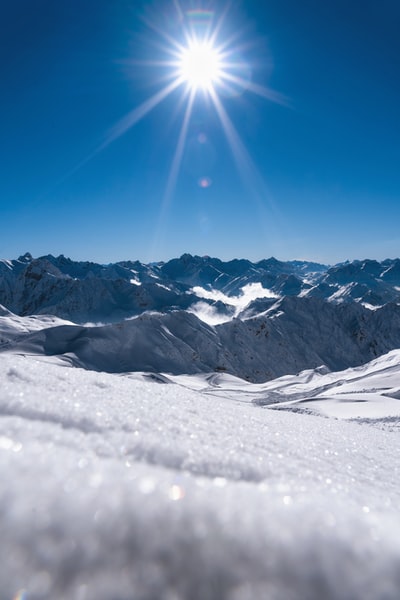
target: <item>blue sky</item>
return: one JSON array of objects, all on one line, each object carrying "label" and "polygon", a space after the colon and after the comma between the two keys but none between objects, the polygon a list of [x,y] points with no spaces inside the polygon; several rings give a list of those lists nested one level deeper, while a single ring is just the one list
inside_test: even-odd
[{"label": "blue sky", "polygon": [[[1,257],[13,258],[28,250],[35,256],[50,253],[105,262],[125,259],[166,260],[186,252],[223,258],[243,257],[256,260],[273,255],[280,259],[310,259],[328,263],[367,257],[381,259],[400,255],[400,37],[400,5],[398,0],[325,0],[251,0],[237,2],[199,2],[171,0],[67,0],[5,0],[0,21],[1,114],[0,159]],[[164,87],[172,67],[146,63],[169,60],[166,35],[182,44],[185,30],[195,21],[196,32],[206,25],[215,27],[225,13],[217,43],[227,43],[233,60],[240,60],[250,87],[237,89],[235,94],[225,94],[216,84],[216,91],[242,145],[233,150],[210,97],[200,91],[196,96],[187,129],[179,169],[170,186],[172,166],[187,102],[184,84],[118,138],[107,144],[117,123]],[[278,103],[250,91],[253,84],[282,95]]]}]

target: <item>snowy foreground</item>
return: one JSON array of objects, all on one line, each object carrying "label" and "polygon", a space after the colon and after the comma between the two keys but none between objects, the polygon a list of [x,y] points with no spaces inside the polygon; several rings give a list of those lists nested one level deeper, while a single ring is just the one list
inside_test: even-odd
[{"label": "snowy foreground", "polygon": [[92,372],[70,366],[58,357],[0,354],[0,512],[0,595],[2,599],[113,600],[315,600],[397,600],[400,596],[400,443],[400,351],[394,351],[369,365],[340,373],[309,372],[254,386],[227,375],[165,377],[136,374],[118,375]]}]

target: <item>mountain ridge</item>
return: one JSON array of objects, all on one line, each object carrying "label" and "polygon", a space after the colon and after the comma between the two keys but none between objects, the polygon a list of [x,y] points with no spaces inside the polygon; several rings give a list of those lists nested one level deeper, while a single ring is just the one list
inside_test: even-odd
[{"label": "mountain ridge", "polygon": [[165,263],[142,264],[138,261],[125,261],[103,265],[47,255],[36,259],[27,253],[15,261],[0,260],[0,351],[64,356],[85,368],[113,372],[141,371],[179,374],[203,372],[225,372],[253,382],[261,382],[325,365],[332,371],[359,366],[400,346],[400,259],[354,261],[331,267],[305,261],[283,262],[273,258],[253,263],[244,259],[229,261],[186,254]]},{"label": "mountain ridge", "polygon": [[[187,254],[167,262],[145,264],[138,261],[122,261],[105,265],[87,261],[74,261],[62,255],[55,257],[51,255],[34,258],[27,253],[15,260],[0,260],[0,302],[16,314],[38,314],[48,312],[64,318],[74,317],[79,323],[94,318],[110,321],[137,315],[147,310],[166,310],[170,307],[186,309],[197,300],[192,288],[203,287],[208,290],[217,290],[230,297],[240,295],[245,286],[256,283],[280,296],[300,296],[319,297],[336,303],[354,301],[377,307],[392,302],[400,301],[400,259],[387,259],[381,263],[368,259],[329,266],[307,261],[279,261],[273,257],[256,262],[240,259],[225,261],[216,258],[194,256]],[[92,297],[103,298],[99,303],[91,301]]]}]

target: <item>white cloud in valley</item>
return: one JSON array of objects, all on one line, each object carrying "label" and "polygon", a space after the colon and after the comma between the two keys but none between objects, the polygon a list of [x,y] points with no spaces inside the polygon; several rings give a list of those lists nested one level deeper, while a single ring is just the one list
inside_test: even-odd
[{"label": "white cloud in valley", "polygon": [[217,306],[201,301],[193,305],[190,309],[196,316],[205,322],[210,325],[217,325],[228,321],[235,317],[251,302],[257,299],[266,298],[278,298],[279,296],[267,288],[264,288],[260,282],[247,284],[241,288],[241,294],[234,296],[229,296],[218,290],[213,289],[208,290],[200,286],[196,286],[192,288],[193,293],[200,298],[222,303],[231,308],[231,312],[227,314],[219,310]]}]

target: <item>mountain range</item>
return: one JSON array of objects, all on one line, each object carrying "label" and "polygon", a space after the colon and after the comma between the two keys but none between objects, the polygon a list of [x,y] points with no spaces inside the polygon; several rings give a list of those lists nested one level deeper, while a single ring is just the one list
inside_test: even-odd
[{"label": "mountain range", "polygon": [[253,382],[260,382],[324,365],[330,370],[338,370],[361,365],[400,346],[400,259],[382,261],[364,260],[329,266],[307,261],[282,261],[272,258],[256,262],[240,259],[225,262],[216,258],[184,255],[171,261],[145,264],[133,260],[104,265],[90,262],[77,262],[63,256],[33,258],[28,252],[17,260],[0,260],[0,351],[64,356],[66,360],[89,369],[113,372],[141,371],[177,374],[207,372],[225,372]]}]

